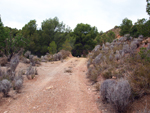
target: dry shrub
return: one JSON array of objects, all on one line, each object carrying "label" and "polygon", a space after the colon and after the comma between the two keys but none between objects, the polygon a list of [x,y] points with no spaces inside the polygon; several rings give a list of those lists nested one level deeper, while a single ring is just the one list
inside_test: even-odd
[{"label": "dry shrub", "polygon": [[132,86],[133,95],[135,98],[140,97],[141,97],[146,94],[150,94],[150,64],[146,64],[146,65],[139,64],[138,66],[134,66],[134,70],[130,77],[129,77],[131,88]]},{"label": "dry shrub", "polygon": [[126,45],[123,45],[123,49],[124,53],[129,53],[130,52],[130,48],[128,44],[124,44]]},{"label": "dry shrub", "polygon": [[116,112],[121,113],[126,111],[128,106],[130,102],[131,90],[130,85],[127,80],[123,79],[121,79],[117,81],[109,79],[107,80],[106,80],[102,83],[100,91],[102,93],[100,93],[101,95],[103,100],[108,102],[115,108]]},{"label": "dry shrub", "polygon": [[101,45],[100,47],[100,45],[96,45],[94,49],[93,48],[92,52],[96,52],[96,51],[100,50]]},{"label": "dry shrub", "polygon": [[107,91],[108,89],[109,88],[113,85],[116,84],[116,81],[112,79],[108,79],[106,80],[101,84],[100,89],[100,94],[103,102],[108,101],[108,95],[107,97],[108,93]]},{"label": "dry shrub", "polygon": [[0,76],[1,78],[4,74],[5,73],[4,70],[1,69],[1,64],[0,66]]},{"label": "dry shrub", "polygon": [[72,70],[71,69],[67,69],[66,68],[65,73],[72,73]]},{"label": "dry shrub", "polygon": [[27,52],[23,55],[27,58],[31,55],[31,51],[25,51]]},{"label": "dry shrub", "polygon": [[148,43],[147,50],[150,50],[150,43]]},{"label": "dry shrub", "polygon": [[120,58],[120,54],[118,53],[116,54],[115,55],[115,59],[118,61]]},{"label": "dry shrub", "polygon": [[14,86],[15,89],[17,93],[19,93],[21,88],[22,88],[23,82],[23,80],[19,79],[15,81]]},{"label": "dry shrub", "polygon": [[96,59],[94,58],[100,54],[100,50],[98,50],[92,53],[91,54],[91,59]]},{"label": "dry shrub", "polygon": [[[60,53],[61,53],[62,59],[64,59],[68,57],[70,56],[68,55],[72,54],[70,52],[65,50],[61,50]],[[61,59],[61,58],[60,57],[60,59]]]},{"label": "dry shrub", "polygon": [[19,56],[17,55],[13,57],[10,62],[10,67],[12,72],[16,72],[15,71],[19,63]]},{"label": "dry shrub", "polygon": [[36,76],[34,75],[38,75],[37,70],[37,69],[32,67],[32,65],[31,63],[28,69],[27,68],[26,76],[28,79],[32,79]]},{"label": "dry shrub", "polygon": [[55,54],[53,56],[53,61],[57,61],[58,60],[58,56],[59,55]]},{"label": "dry shrub", "polygon": [[109,70],[107,71],[102,74],[103,78],[108,79],[112,78],[112,74],[111,70]]},{"label": "dry shrub", "polygon": [[108,93],[109,97],[107,98],[110,100],[108,100],[115,108],[119,113],[125,112],[125,111],[128,106],[130,102],[130,99],[129,101],[131,94],[131,90],[130,85],[127,80],[123,79],[119,79],[121,80],[117,81],[117,84],[116,84],[110,87],[112,88],[108,89]]},{"label": "dry shrub", "polygon": [[101,52],[99,55],[97,55],[93,61],[93,63],[94,65],[99,64],[101,63],[101,59],[103,55],[102,54]]},{"label": "dry shrub", "polygon": [[112,61],[113,59],[113,57],[110,53],[109,58],[109,60]]},{"label": "dry shrub", "polygon": [[100,91],[100,83],[98,81],[95,85],[95,87],[96,91]]},{"label": "dry shrub", "polygon": [[17,93],[19,93],[21,88],[22,88],[23,82],[23,75],[22,77],[23,72],[21,71],[19,71],[18,74],[18,76],[15,76],[14,80],[14,84],[13,88],[15,89]]},{"label": "dry shrub", "polygon": [[15,72],[13,72],[12,73],[11,68],[6,69],[8,70],[1,69],[1,65],[0,67],[0,80],[7,79],[9,80],[13,80],[15,75]]},{"label": "dry shrub", "polygon": [[150,113],[150,111],[147,107],[147,102],[145,108],[141,111],[135,112],[138,113]]},{"label": "dry shrub", "polygon": [[1,66],[5,66],[6,65],[8,61],[7,57],[0,57],[0,64]]},{"label": "dry shrub", "polygon": [[6,79],[3,79],[0,84],[0,88],[3,93],[4,97],[7,97],[10,90],[12,86],[11,82]]},{"label": "dry shrub", "polygon": [[88,74],[87,78],[89,78],[92,82],[96,83],[97,82],[97,78],[100,72],[99,73],[99,69],[98,71],[95,67],[91,67],[88,69],[88,73],[86,74]]},{"label": "dry shrub", "polygon": [[24,57],[22,59],[23,63],[25,63],[29,64],[30,62],[30,60]]}]

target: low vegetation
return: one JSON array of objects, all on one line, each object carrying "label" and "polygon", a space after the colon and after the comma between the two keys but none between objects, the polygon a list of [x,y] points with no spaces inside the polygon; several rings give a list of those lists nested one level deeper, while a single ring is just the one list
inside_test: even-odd
[{"label": "low vegetation", "polygon": [[[75,56],[84,56],[88,55],[88,59],[87,66],[88,70],[87,74],[87,78],[94,83],[97,83],[96,88],[100,93],[103,102],[106,102],[112,105],[117,112],[121,113],[126,111],[128,107],[134,100],[150,94],[150,44],[149,40],[143,41],[150,36],[150,20],[143,19],[139,19],[134,25],[131,20],[127,18],[123,19],[123,20],[120,26],[116,26],[111,30],[105,33],[101,31],[100,33],[95,26],[93,27],[88,24],[78,23],[73,32],[69,27],[65,27],[64,23],[59,21],[57,17],[44,20],[41,25],[41,29],[37,29],[36,20],[31,20],[20,30],[7,27],[4,27],[0,16],[0,92],[2,92],[5,97],[9,96],[9,91],[13,88],[16,92],[20,92],[23,85],[23,75],[26,75],[27,79],[33,79],[38,73],[36,67],[42,63],[40,62],[59,61],[63,62],[63,60],[72,54]],[[20,71],[16,73],[16,69],[21,59],[23,63],[31,64],[30,65],[25,72]],[[150,15],[150,5],[149,0],[147,0],[146,12]],[[98,76],[104,79],[101,84],[96,82],[98,82]],[[70,68],[64,71],[72,74],[72,70]],[[1,66],[7,66],[6,70],[2,70]],[[148,112],[148,110],[144,110],[143,112]]]},{"label": "low vegetation", "polygon": [[149,86],[150,82],[149,70],[150,66],[150,58],[149,43],[143,43],[141,42],[145,39],[144,38],[140,36],[139,38],[133,38],[128,34],[117,40],[115,39],[110,43],[108,44],[106,43],[101,46],[98,44],[88,56],[87,68],[88,68],[87,76],[91,81],[98,82],[98,77],[100,76],[105,80],[101,83],[100,88],[100,92],[102,99],[103,102],[106,102],[112,105],[116,111],[117,112],[121,113],[126,111],[129,105],[136,99],[140,98],[145,95],[150,94]]}]

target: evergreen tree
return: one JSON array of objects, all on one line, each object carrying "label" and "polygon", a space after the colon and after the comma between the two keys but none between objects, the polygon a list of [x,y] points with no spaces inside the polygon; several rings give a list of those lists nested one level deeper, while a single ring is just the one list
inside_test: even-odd
[{"label": "evergreen tree", "polygon": [[66,40],[62,46],[62,49],[67,51],[71,51],[72,49],[72,48],[68,40]]},{"label": "evergreen tree", "polygon": [[5,50],[6,42],[7,35],[5,29],[1,20],[1,16],[0,19],[0,51],[1,55]]},{"label": "evergreen tree", "polygon": [[49,45],[48,49],[50,54],[55,54],[57,51],[57,46],[55,42],[53,40]]},{"label": "evergreen tree", "polygon": [[125,18],[125,20],[124,18],[120,27],[121,31],[120,32],[121,37],[122,36],[126,34],[129,34],[133,24],[132,25],[132,21],[127,18]]},{"label": "evergreen tree", "polygon": [[146,0],[147,4],[146,9],[147,14],[148,13],[149,16],[150,14],[150,0]]},{"label": "evergreen tree", "polygon": [[90,25],[81,23],[82,24],[78,24],[74,30],[73,35],[73,36],[75,39],[74,49],[72,50],[73,54],[73,55],[77,56],[81,56],[82,54],[84,55],[88,54],[88,51],[90,51],[95,47],[96,43],[96,41],[94,41],[94,40],[97,35],[98,34],[97,29],[96,27],[91,27]]}]

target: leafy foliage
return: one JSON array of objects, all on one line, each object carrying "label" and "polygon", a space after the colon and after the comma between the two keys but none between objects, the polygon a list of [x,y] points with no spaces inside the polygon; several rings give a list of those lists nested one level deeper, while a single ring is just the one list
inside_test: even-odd
[{"label": "leafy foliage", "polygon": [[139,54],[142,60],[145,60],[145,62],[150,62],[150,50],[145,49],[147,48],[141,47],[143,48],[140,48]]},{"label": "leafy foliage", "polygon": [[0,54],[3,54],[5,51],[6,43],[6,39],[8,36],[8,32],[10,32],[5,29],[1,20],[1,16],[0,18]]},{"label": "leafy foliage", "polygon": [[50,54],[53,54],[57,52],[57,46],[53,40],[49,45],[48,49]]},{"label": "leafy foliage", "polygon": [[90,25],[81,23],[82,24],[78,24],[74,30],[73,35],[73,36],[76,40],[74,46],[74,48],[72,52],[73,52],[73,55],[77,56],[81,56],[82,54],[85,55],[95,47],[96,42],[94,40],[97,35],[97,28],[95,27],[91,27]]},{"label": "leafy foliage", "polygon": [[120,32],[121,37],[122,36],[126,34],[129,34],[132,26],[132,24],[133,26],[132,21],[127,18],[125,18],[125,20],[124,18],[120,27],[121,31]]},{"label": "leafy foliage", "polygon": [[146,9],[147,14],[148,13],[149,16],[150,14],[150,0],[146,0],[147,4]]},{"label": "leafy foliage", "polygon": [[72,49],[72,48],[68,40],[66,40],[62,46],[62,49],[67,51],[71,51]]},{"label": "leafy foliage", "polygon": [[112,42],[115,38],[115,33],[111,31],[107,33],[102,33],[104,34],[100,33],[99,36],[98,34],[95,40],[97,41],[97,44],[103,45],[101,44],[108,42]]}]

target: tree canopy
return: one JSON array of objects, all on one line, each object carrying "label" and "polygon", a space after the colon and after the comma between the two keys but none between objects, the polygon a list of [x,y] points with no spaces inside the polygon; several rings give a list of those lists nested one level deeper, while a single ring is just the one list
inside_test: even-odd
[{"label": "tree canopy", "polygon": [[73,52],[73,55],[77,56],[81,56],[82,54],[85,55],[95,47],[96,43],[96,41],[94,41],[95,37],[97,36],[98,32],[96,27],[92,27],[88,24],[86,24],[80,23],[79,25],[78,23],[74,30],[73,35],[73,36],[76,40],[75,41]]},{"label": "tree canopy", "polygon": [[48,49],[50,54],[55,54],[57,51],[57,46],[55,42],[56,41],[52,41],[49,45]]},{"label": "tree canopy", "polygon": [[125,18],[125,20],[124,18],[120,27],[121,31],[120,32],[121,37],[122,36],[126,34],[129,34],[132,27],[133,26],[132,21],[127,18]]},{"label": "tree canopy", "polygon": [[110,31],[108,33],[104,33],[101,31],[97,36],[95,39],[97,42],[97,44],[103,45],[101,44],[108,42],[112,42],[115,38],[116,37],[114,32]]},{"label": "tree canopy", "polygon": [[147,14],[148,13],[149,16],[150,14],[150,0],[146,0],[147,4],[146,9]]}]

